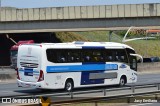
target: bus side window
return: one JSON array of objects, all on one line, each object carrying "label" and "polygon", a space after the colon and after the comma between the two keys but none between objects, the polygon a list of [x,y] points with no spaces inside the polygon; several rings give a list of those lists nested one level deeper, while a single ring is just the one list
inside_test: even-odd
[{"label": "bus side window", "polygon": [[104,54],[102,50],[93,50],[93,62],[104,62]]},{"label": "bus side window", "polygon": [[93,58],[92,54],[92,50],[86,49],[88,50],[83,50],[82,53],[83,57],[82,55],[83,58],[82,59],[83,62],[92,62]]},{"label": "bus side window", "polygon": [[86,55],[88,56],[85,56],[85,61],[87,62],[91,60],[90,56]]},{"label": "bus side window", "polygon": [[81,56],[79,50],[68,50],[68,62],[81,62],[80,58]]},{"label": "bus side window", "polygon": [[125,49],[118,49],[120,50],[116,50],[115,53],[115,61],[128,63],[127,59],[127,55],[125,51]]},{"label": "bus side window", "polygon": [[115,53],[114,56],[115,57],[115,61],[121,62],[120,57],[121,54],[119,53],[121,53],[120,50],[117,50],[113,53]]},{"label": "bus side window", "polygon": [[59,56],[58,61],[60,63],[62,63],[66,61],[65,57],[63,56]]},{"label": "bus side window", "polygon": [[105,51],[106,57],[105,55],[106,59],[106,62],[110,62],[113,61],[113,56],[112,49],[108,49]]},{"label": "bus side window", "polygon": [[67,55],[66,53],[68,51],[64,49],[65,50],[58,50],[58,48],[56,52],[57,56],[57,62],[59,63],[63,63],[67,62],[66,54]]},{"label": "bus side window", "polygon": [[47,49],[46,51],[47,59],[48,61],[56,63],[57,61],[57,52],[56,54],[55,49]]}]

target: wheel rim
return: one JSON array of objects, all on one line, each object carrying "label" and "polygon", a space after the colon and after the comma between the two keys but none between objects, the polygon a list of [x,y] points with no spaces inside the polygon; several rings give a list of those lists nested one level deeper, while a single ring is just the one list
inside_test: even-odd
[{"label": "wheel rim", "polygon": [[71,82],[68,82],[66,85],[66,90],[69,91],[72,89],[72,85]]},{"label": "wheel rim", "polygon": [[125,83],[124,79],[122,78],[120,81],[120,85],[123,86]]}]

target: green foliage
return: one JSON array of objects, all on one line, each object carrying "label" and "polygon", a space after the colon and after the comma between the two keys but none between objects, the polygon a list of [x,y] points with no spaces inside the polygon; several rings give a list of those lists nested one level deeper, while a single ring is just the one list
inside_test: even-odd
[{"label": "green foliage", "polygon": [[[114,31],[114,33],[122,37],[124,37],[124,35],[125,35],[127,31]],[[128,38],[130,35],[131,34],[128,34]]]},{"label": "green foliage", "polygon": [[108,31],[92,31],[88,32],[75,32],[81,35],[91,41],[97,42],[101,41],[102,42],[106,42],[108,39]]},{"label": "green foliage", "polygon": [[[89,41],[98,42],[108,42],[109,40],[109,31],[92,31],[88,32],[74,32],[77,33],[88,39]],[[122,37],[119,36],[114,33],[112,33],[111,37],[111,41],[114,42],[121,42],[122,41]]]},{"label": "green foliage", "polygon": [[135,41],[128,42],[125,44],[127,44],[134,48],[137,53],[142,55],[143,57],[147,57],[158,56],[159,58],[160,54],[160,40],[137,40]]},{"label": "green foliage", "polygon": [[84,37],[76,33],[72,32],[56,32],[55,35],[57,39],[61,42],[67,42],[80,41],[90,41],[88,40]]}]

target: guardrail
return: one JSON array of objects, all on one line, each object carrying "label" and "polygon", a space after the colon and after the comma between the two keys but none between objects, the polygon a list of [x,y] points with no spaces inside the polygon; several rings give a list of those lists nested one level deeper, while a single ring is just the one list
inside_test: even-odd
[{"label": "guardrail", "polygon": [[2,71],[6,68],[11,68],[8,66],[0,66],[0,70]]},{"label": "guardrail", "polygon": [[[153,87],[157,87],[157,90],[155,91],[160,91],[160,83],[155,83],[153,84],[139,84],[127,86],[128,87],[114,88],[106,89],[106,88],[98,90],[94,90],[84,91],[73,92],[69,92],[70,96],[70,98],[72,98],[73,100],[74,96],[75,95],[80,94],[95,93],[99,92],[103,92],[103,96],[107,96],[107,92],[112,91],[128,90],[130,90],[133,92],[130,94],[134,95],[135,94],[135,90],[138,89],[149,88]],[[146,92],[141,92],[144,93]]]},{"label": "guardrail", "polygon": [[0,66],[0,74],[15,74],[16,73],[15,69],[13,69],[9,66]]},{"label": "guardrail", "polygon": [[145,72],[151,70],[154,72],[155,71],[159,71],[160,67],[160,62],[150,62],[146,63],[138,63],[137,67],[138,65],[137,69],[138,67],[138,72]]},{"label": "guardrail", "polygon": [[[49,104],[54,104],[69,103],[78,102],[87,101],[91,101],[95,100],[93,101],[104,99],[110,100],[108,99],[114,99],[122,97],[129,97],[133,96],[131,97],[138,95],[144,95],[154,93],[160,93],[160,83],[153,83],[151,84],[133,84],[128,86],[117,88],[103,88],[92,90],[79,91],[65,92],[61,93],[57,93],[51,94],[53,93],[43,94],[29,95],[23,96],[25,95],[13,96],[15,95],[10,96],[6,96],[0,97],[1,98],[7,98],[11,97],[16,98],[39,98],[40,96],[47,97],[52,97],[63,98],[67,98],[67,99],[55,101],[54,101]],[[119,91],[124,91],[127,90],[132,91],[129,93],[113,95],[107,95],[107,93],[115,91],[121,92]],[[96,94],[101,93],[101,95],[93,97],[84,97],[78,96],[82,94],[86,94],[90,95],[95,93]],[[142,89],[147,89],[149,88],[154,88],[153,90],[147,91],[148,90],[144,90]],[[136,92],[136,90],[143,90],[143,92]],[[32,106],[37,106],[37,104],[32,104]],[[30,106],[29,104],[28,106]]]}]

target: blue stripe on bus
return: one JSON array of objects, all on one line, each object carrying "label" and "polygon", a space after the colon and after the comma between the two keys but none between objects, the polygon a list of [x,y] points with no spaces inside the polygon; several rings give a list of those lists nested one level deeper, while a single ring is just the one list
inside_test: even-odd
[{"label": "blue stripe on bus", "polygon": [[17,71],[23,72],[25,71],[21,69]]},{"label": "blue stripe on bus", "polygon": [[82,46],[82,49],[105,49],[105,47],[103,46]]},{"label": "blue stripe on bus", "polygon": [[23,69],[25,70],[23,70],[21,69],[17,71],[26,72],[31,72],[35,73],[39,73],[41,72],[31,69]]},{"label": "blue stripe on bus", "polygon": [[84,64],[80,65],[73,65],[59,66],[49,66],[45,67],[48,68],[45,70],[49,73],[54,72],[68,72],[83,71],[91,71],[98,70],[96,71],[101,70],[118,70],[118,65],[116,64]]},{"label": "blue stripe on bus", "polygon": [[33,69],[24,69],[25,72],[33,72]]}]

